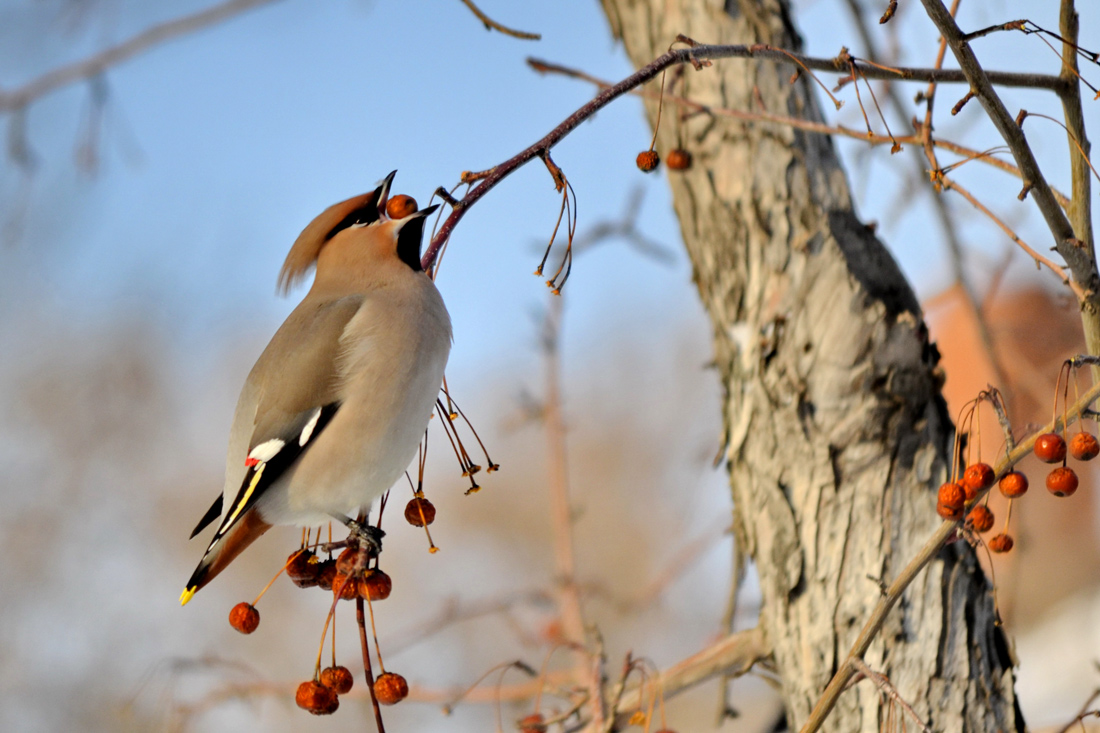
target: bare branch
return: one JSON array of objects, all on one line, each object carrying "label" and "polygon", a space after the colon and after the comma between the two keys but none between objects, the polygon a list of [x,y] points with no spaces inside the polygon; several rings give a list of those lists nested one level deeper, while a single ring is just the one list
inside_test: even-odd
[{"label": "bare branch", "polygon": [[471,11],[485,26],[487,30],[496,30],[502,33],[516,38],[528,40],[541,40],[541,34],[535,33],[531,33],[515,30],[502,25],[493,20],[482,11],[470,0],[461,0]]}]

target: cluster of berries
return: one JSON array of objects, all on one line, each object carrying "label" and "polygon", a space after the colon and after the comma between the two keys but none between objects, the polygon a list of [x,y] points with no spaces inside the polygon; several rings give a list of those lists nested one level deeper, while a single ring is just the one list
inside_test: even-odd
[{"label": "cluster of berries", "polygon": [[[975,533],[984,533],[992,529],[994,522],[993,512],[985,504],[973,505],[978,496],[991,487],[995,479],[994,469],[980,460],[964,469],[961,480],[953,480],[943,484],[939,490],[937,500],[937,513],[946,520],[958,521],[969,506],[965,526]],[[1062,464],[1050,470],[1045,482],[1047,490],[1056,497],[1069,497],[1077,491],[1079,480],[1075,471],[1066,464],[1067,453],[1080,461],[1088,461],[1100,455],[1100,441],[1092,434],[1082,429],[1067,443],[1065,436],[1053,432],[1040,434],[1035,440],[1033,452],[1040,461],[1049,464]],[[1002,476],[998,484],[1001,493],[1010,500],[1021,498],[1030,486],[1026,475],[1016,470],[1011,470]],[[993,553],[1008,553],[1014,547],[1014,540],[1005,530],[986,542]]]}]

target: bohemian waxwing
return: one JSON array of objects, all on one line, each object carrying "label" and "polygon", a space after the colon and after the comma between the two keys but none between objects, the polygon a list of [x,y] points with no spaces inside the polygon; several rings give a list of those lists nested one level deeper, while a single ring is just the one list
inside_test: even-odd
[{"label": "bohemian waxwing", "polygon": [[238,401],[230,433],[224,489],[193,531],[192,537],[220,516],[219,527],[181,596],[182,605],[272,525],[314,526],[336,519],[347,522],[393,485],[413,459],[438,396],[452,340],[450,318],[439,293],[420,265],[420,249],[425,218],[436,206],[394,220],[387,215],[386,206],[393,172],[375,190],[331,206],[308,225],[294,243],[280,272],[279,285],[284,293],[317,265],[312,289],[274,335],[247,378]]}]

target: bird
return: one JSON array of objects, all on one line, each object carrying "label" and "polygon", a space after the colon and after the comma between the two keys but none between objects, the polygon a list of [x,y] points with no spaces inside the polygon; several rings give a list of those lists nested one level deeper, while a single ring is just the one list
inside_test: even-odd
[{"label": "bird", "polygon": [[[371,191],[330,206],[307,225],[291,247],[278,278],[283,295],[315,269],[311,289],[278,330],[249,373],[238,400],[229,435],[224,487],[191,534],[191,539],[220,517],[218,528],[180,597],[182,606],[273,525],[316,526],[336,519],[361,532],[353,517],[364,511],[406,471],[426,430],[439,393],[452,343],[451,320],[439,291],[421,265],[420,251],[426,217],[439,207],[391,206],[387,213],[394,170]],[[380,533],[363,539],[380,541]]]}]

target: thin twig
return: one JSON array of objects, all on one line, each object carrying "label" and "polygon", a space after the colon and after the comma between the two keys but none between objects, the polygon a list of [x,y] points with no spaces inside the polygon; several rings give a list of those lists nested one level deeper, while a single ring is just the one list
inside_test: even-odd
[{"label": "thin twig", "polygon": [[494,30],[513,37],[526,40],[541,40],[541,34],[525,32],[512,29],[501,24],[493,20],[482,11],[470,0],[461,0],[484,25],[487,30]]},{"label": "thin twig", "polygon": [[902,707],[913,719],[924,733],[931,733],[931,731],[910,705],[900,694],[887,677],[872,670],[861,660],[853,658],[852,663],[856,670],[869,680],[873,682],[886,697]]},{"label": "thin twig", "polygon": [[230,0],[204,10],[151,27],[128,40],[99,52],[85,59],[51,70],[13,90],[7,92],[0,90],[0,114],[20,109],[34,100],[57,89],[82,80],[92,78],[146,50],[172,39],[201,30],[257,7],[271,3],[276,0]]}]

